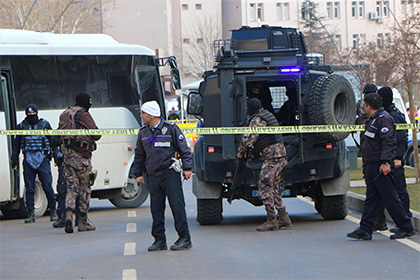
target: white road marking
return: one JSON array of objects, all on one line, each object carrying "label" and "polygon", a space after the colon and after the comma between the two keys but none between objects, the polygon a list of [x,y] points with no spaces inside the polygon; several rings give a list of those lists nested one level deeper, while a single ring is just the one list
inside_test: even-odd
[{"label": "white road marking", "polygon": [[127,224],[127,228],[126,232],[128,233],[133,232],[137,232],[137,230],[136,223],[129,223]]},{"label": "white road marking", "polygon": [[[394,240],[397,241],[406,245],[420,252],[420,244],[417,243],[409,239],[405,238],[406,239],[398,239]],[[349,215],[347,215],[346,219],[355,223],[358,224],[360,223],[360,219],[354,217]],[[300,200],[312,205],[314,205],[313,201],[303,197],[298,197]],[[377,231],[380,233],[388,237],[393,233],[391,233],[387,231]]]},{"label": "white road marking", "polygon": [[136,253],[136,243],[125,243],[124,253],[125,257],[127,255],[135,255]]},{"label": "white road marking", "polygon": [[136,217],[136,211],[128,211],[128,217]]},{"label": "white road marking", "polygon": [[124,269],[123,271],[123,275],[122,279],[125,280],[137,280],[137,274],[136,269]]}]

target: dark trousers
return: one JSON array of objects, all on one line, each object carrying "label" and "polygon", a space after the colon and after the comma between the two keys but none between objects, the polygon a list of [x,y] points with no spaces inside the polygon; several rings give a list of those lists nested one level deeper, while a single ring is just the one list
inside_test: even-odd
[{"label": "dark trousers", "polygon": [[157,240],[166,240],[165,229],[165,215],[164,215],[166,204],[166,197],[168,197],[169,204],[174,218],[176,231],[180,237],[189,236],[189,231],[185,207],[185,201],[182,186],[180,173],[178,173],[171,169],[169,169],[160,177],[149,176],[148,183],[150,191],[151,207],[151,212],[153,220],[152,231],[152,236]]},{"label": "dark trousers", "polygon": [[[409,217],[412,217],[412,214],[410,210],[410,202],[409,195],[407,189],[405,175],[403,166],[399,167],[401,168],[397,168],[393,169],[393,181],[395,189],[402,203],[403,207],[405,211]],[[384,223],[385,221],[385,217],[384,212],[385,206],[383,202],[381,201],[378,212],[378,222],[380,223]]]},{"label": "dark trousers", "polygon": [[43,162],[41,164],[37,169],[33,169],[24,158],[23,163],[23,172],[25,184],[26,192],[26,203],[27,209],[34,209],[35,184],[36,176],[37,174],[40,181],[41,181],[42,187],[47,197],[48,201],[48,205],[50,209],[55,209],[55,197],[54,192],[52,186],[52,177],[51,170],[50,161],[44,158]]},{"label": "dark trousers", "polygon": [[65,200],[67,192],[67,186],[66,181],[64,175],[63,165],[60,165],[58,168],[58,174],[57,187],[57,191],[58,195],[57,196],[58,212],[60,213],[65,211]]},{"label": "dark trousers", "polygon": [[[392,218],[398,227],[402,230],[409,232],[414,230],[410,219],[405,211],[396,191],[392,181],[390,175],[385,176],[379,173],[379,170],[381,163],[366,163],[366,172],[365,181],[367,186],[366,191],[365,207],[360,224],[361,229],[369,233],[373,233],[372,229],[374,225],[381,200],[384,204]],[[372,180],[376,177],[375,181]]]}]

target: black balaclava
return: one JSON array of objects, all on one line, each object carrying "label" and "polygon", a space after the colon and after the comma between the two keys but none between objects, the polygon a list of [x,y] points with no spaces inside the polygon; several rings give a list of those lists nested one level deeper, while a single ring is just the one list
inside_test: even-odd
[{"label": "black balaclava", "polygon": [[80,106],[88,110],[91,106],[92,105],[90,101],[91,97],[86,93],[82,92],[83,93],[79,93],[76,97],[76,105]]},{"label": "black balaclava", "polygon": [[261,101],[257,98],[251,98],[247,103],[247,111],[248,115],[252,116],[256,114],[258,110],[262,108]]},{"label": "black balaclava", "polygon": [[[28,104],[25,110],[26,118],[27,122],[31,125],[33,125],[37,124],[38,120],[38,109],[36,105],[34,104]],[[33,112],[33,111],[37,113],[33,115],[28,115],[29,112]]]},{"label": "black balaclava", "polygon": [[393,92],[391,88],[386,86],[387,87],[381,87],[378,91],[377,93],[381,96],[382,100],[383,107],[386,108],[390,107],[393,101]]}]

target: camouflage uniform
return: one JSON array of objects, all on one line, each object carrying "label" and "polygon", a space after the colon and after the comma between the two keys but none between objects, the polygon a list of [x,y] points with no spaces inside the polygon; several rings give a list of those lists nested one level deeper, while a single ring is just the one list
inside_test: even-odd
[{"label": "camouflage uniform", "polygon": [[79,197],[79,206],[80,212],[84,213],[88,213],[90,201],[91,193],[91,188],[89,182],[89,174],[91,170],[91,158],[85,158],[72,149],[68,149],[68,153],[64,155],[64,160],[63,164],[64,168],[64,173],[67,183],[67,193],[65,203],[67,211],[69,211],[74,208],[76,202],[76,198]]},{"label": "camouflage uniform", "polygon": [[[287,165],[286,150],[283,143],[275,143],[263,149],[260,153],[260,159],[263,160],[263,164],[260,173],[258,188],[258,192],[260,199],[264,205],[267,212],[268,219],[276,219],[275,209],[280,213],[286,212],[286,208],[283,203],[281,194],[280,194],[278,186],[281,180],[281,173]],[[251,148],[256,142],[258,140],[259,134],[245,134],[242,139],[238,151],[239,153],[243,154]],[[267,126],[267,123],[261,117],[255,117],[250,121],[249,126],[255,127],[262,126]]]}]

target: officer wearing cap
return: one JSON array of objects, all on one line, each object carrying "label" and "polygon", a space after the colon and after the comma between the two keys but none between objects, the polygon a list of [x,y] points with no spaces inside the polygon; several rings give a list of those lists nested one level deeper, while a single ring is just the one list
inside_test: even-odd
[{"label": "officer wearing cap", "polygon": [[[410,210],[410,202],[409,195],[407,191],[404,169],[404,159],[403,161],[404,154],[407,148],[408,138],[408,130],[396,130],[396,137],[397,143],[395,156],[393,160],[393,182],[399,197],[403,205],[405,211],[410,218],[412,214]],[[386,86],[387,87],[382,87],[378,90],[378,94],[381,96],[384,109],[391,115],[395,123],[406,123],[404,115],[396,108],[393,102],[393,92],[391,88]],[[374,229],[377,230],[385,230],[388,228],[386,222],[383,203],[381,203],[378,213]],[[389,231],[396,233],[398,228],[393,228]]]},{"label": "officer wearing cap", "polygon": [[[165,220],[164,216],[166,199],[167,196],[172,211],[175,222],[175,228],[179,236],[178,240],[169,248],[172,250],[181,250],[190,249],[192,246],[185,208],[185,202],[180,173],[181,171],[183,176],[187,181],[191,177],[192,161],[191,153],[184,136],[176,124],[166,121],[161,118],[161,113],[159,105],[156,101],[151,101],[144,103],[141,107],[141,116],[144,125],[139,131],[134,160],[133,165],[133,171],[136,178],[137,182],[145,184],[145,173],[147,176],[147,180],[150,192],[151,206],[151,212],[153,220],[152,231],[152,235],[156,241],[147,249],[151,251],[167,250],[165,230]],[[178,153],[181,161],[176,158]]]},{"label": "officer wearing cap", "polygon": [[[24,155],[23,164],[23,173],[25,184],[26,205],[28,213],[28,217],[24,223],[31,223],[35,222],[35,203],[34,199],[35,191],[35,180],[37,174],[48,200],[48,206],[50,209],[50,221],[56,221],[57,217],[55,203],[55,197],[52,185],[52,179],[50,162],[51,158],[51,137],[43,135],[25,135],[27,136],[16,135],[13,142],[13,149],[11,157],[13,170],[17,170],[19,162],[18,157],[21,149]],[[38,107],[34,104],[28,104],[25,110],[26,117],[22,122],[17,125],[17,129],[22,130],[35,130],[52,129],[50,123],[46,120],[38,117]]]},{"label": "officer wearing cap", "polygon": [[365,96],[366,111],[370,117],[365,126],[365,131],[363,147],[363,155],[366,165],[365,181],[367,186],[366,193],[365,206],[359,228],[348,234],[346,237],[365,240],[371,240],[374,224],[381,199],[399,229],[396,233],[390,236],[391,239],[398,239],[413,236],[415,232],[410,219],[404,209],[393,184],[390,172],[391,170],[392,161],[395,157],[396,140],[395,133],[395,127],[393,119],[382,107],[382,101],[380,95],[373,93]]}]

